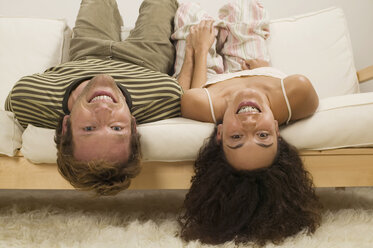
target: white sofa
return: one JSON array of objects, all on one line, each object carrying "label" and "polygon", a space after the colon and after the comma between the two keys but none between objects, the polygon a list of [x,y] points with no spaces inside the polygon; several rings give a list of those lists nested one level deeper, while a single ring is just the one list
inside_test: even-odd
[{"label": "white sofa", "polygon": [[[311,117],[297,122],[281,129],[281,135],[300,150],[306,166],[313,176],[317,187],[373,186],[373,132],[369,131],[373,123],[373,92],[359,93],[359,82],[373,78],[373,66],[356,73],[350,39],[343,10],[336,8],[329,8],[318,11],[284,19],[272,20],[270,25],[271,35],[268,44],[272,65],[289,74],[300,73],[310,78],[320,98],[320,105],[316,113]],[[58,174],[55,163],[56,159],[56,150],[53,140],[54,130],[29,126],[24,130],[19,126],[12,113],[4,111],[3,104],[8,93],[14,83],[23,75],[41,72],[49,67],[68,60],[67,53],[72,29],[62,20],[35,18],[1,16],[0,21],[0,73],[1,77],[0,94],[0,189],[69,189],[73,188]],[[182,118],[176,118],[138,126],[141,137],[143,160],[143,169],[139,176],[133,180],[130,189],[171,189],[188,188],[193,171],[193,162],[201,145],[213,130],[213,124],[198,122]],[[131,27],[125,26],[121,35],[125,38]]]}]

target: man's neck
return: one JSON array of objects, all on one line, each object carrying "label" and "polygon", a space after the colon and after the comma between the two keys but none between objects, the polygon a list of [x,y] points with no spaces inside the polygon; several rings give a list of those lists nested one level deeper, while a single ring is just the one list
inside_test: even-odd
[{"label": "man's neck", "polygon": [[79,86],[72,91],[68,99],[68,110],[71,111],[73,105],[89,82],[91,80],[86,80],[79,84]]}]

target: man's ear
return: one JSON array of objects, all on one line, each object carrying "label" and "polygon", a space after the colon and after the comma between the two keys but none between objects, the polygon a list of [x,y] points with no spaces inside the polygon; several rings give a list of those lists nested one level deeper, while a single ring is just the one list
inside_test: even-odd
[{"label": "man's ear", "polygon": [[70,117],[70,115],[66,115],[63,117],[62,128],[62,135],[66,135],[65,134],[67,131],[67,123]]},{"label": "man's ear", "polygon": [[137,133],[137,127],[136,120],[134,116],[131,116],[131,120],[132,118],[131,122],[132,128],[131,129],[133,133]]},{"label": "man's ear", "polygon": [[216,136],[215,138],[217,143],[220,143],[222,138],[223,131],[222,130],[223,124],[219,124],[217,127],[217,131]]}]

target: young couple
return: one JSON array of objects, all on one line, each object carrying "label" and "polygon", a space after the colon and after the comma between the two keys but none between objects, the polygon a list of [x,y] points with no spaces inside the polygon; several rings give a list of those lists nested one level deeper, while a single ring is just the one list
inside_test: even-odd
[{"label": "young couple", "polygon": [[[318,104],[318,98],[309,80],[301,75],[288,76],[268,66],[265,56],[251,57],[241,56],[228,46],[238,40],[226,22],[219,21],[220,33],[214,26],[212,21],[200,17],[194,25],[178,24],[178,19],[190,5],[179,5],[173,0],[145,0],[142,4],[136,25],[126,40],[120,41],[120,28],[122,20],[114,0],[83,0],[78,16],[70,49],[71,61],[49,69],[44,73],[22,78],[14,87],[6,102],[6,110],[13,111],[22,125],[32,124],[43,127],[57,126],[57,119],[60,119],[56,134],[59,172],[77,188],[95,191],[101,195],[114,194],[128,187],[131,179],[139,173],[140,147],[136,124],[179,116],[181,99],[181,113],[184,117],[218,124],[207,142],[201,149],[195,164],[195,173],[190,190],[185,199],[184,211],[180,219],[182,227],[181,236],[187,240],[199,239],[206,243],[220,243],[231,240],[239,242],[254,241],[262,245],[268,241],[277,242],[302,230],[313,232],[320,222],[319,205],[312,186],[312,182],[295,149],[280,137],[278,125],[312,115]],[[174,19],[176,28],[185,26],[185,51],[178,49],[178,54],[184,57],[181,69],[175,68],[178,80],[165,74],[171,72],[174,60],[174,46],[170,40]],[[236,1],[226,8],[225,16],[236,17],[231,23],[240,21],[246,15],[236,15],[245,10],[263,12],[262,6],[256,1]],[[256,36],[261,29],[265,38],[267,32],[265,23],[259,21],[250,23],[249,36]],[[235,71],[230,74],[216,74],[224,72]],[[228,51],[220,57],[220,51]]]}]

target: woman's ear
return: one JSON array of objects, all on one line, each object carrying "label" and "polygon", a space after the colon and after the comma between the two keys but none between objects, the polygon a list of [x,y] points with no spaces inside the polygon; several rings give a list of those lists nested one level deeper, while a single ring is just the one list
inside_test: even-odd
[{"label": "woman's ear", "polygon": [[217,143],[220,143],[222,139],[223,129],[222,131],[223,124],[219,124],[217,127],[217,131],[216,136],[215,138]]},{"label": "woman's ear", "polygon": [[277,119],[276,121],[275,119],[275,131],[278,137],[280,136],[279,128],[278,123]]},{"label": "woman's ear", "polygon": [[62,130],[62,135],[66,135],[65,134],[67,131],[67,123],[70,117],[70,115],[66,115],[63,117]]}]

